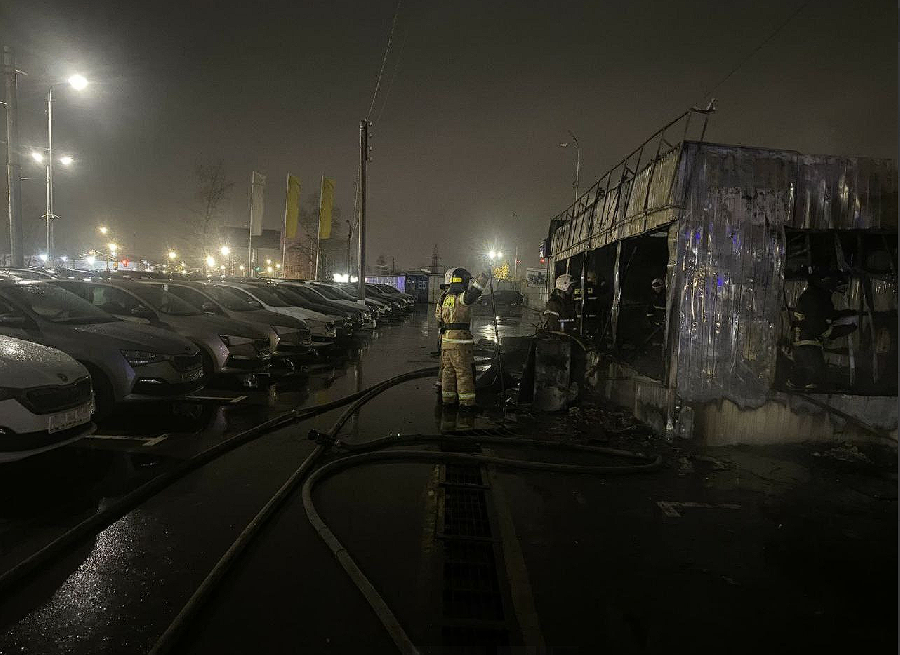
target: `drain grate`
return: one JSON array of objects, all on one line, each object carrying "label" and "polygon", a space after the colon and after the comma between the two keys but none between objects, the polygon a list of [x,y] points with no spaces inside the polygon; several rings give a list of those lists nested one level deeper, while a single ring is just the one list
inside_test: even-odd
[{"label": "drain grate", "polygon": [[443,535],[453,537],[490,538],[491,533],[486,504],[483,491],[479,489],[469,489],[458,487],[446,487],[444,497],[444,526]]},{"label": "drain grate", "polygon": [[[498,654],[510,652],[510,628],[508,624],[508,601],[500,585],[499,571],[502,567],[502,555],[493,533],[490,489],[480,465],[446,464],[443,468],[440,483],[442,492],[439,497],[438,523],[443,529],[440,535],[442,546],[442,589],[441,654]],[[509,434],[509,430],[477,429],[455,432],[473,436],[492,434]],[[477,444],[472,444],[476,452],[481,451]]]},{"label": "drain grate", "polygon": [[469,466],[464,466],[449,464],[445,466],[444,482],[456,485],[482,485],[482,478],[480,468]]}]

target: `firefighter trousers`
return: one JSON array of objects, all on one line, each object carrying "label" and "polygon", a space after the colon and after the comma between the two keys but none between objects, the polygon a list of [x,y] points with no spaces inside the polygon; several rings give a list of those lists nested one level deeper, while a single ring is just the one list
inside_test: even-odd
[{"label": "firefighter trousers", "polygon": [[452,404],[458,402],[463,406],[475,406],[474,357],[474,344],[462,344],[448,349],[445,345],[442,349],[441,355],[442,399],[443,404]]}]

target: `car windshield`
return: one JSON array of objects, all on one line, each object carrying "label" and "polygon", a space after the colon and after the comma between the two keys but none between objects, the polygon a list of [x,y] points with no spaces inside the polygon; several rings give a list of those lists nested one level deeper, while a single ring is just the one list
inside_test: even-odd
[{"label": "car windshield", "polygon": [[281,285],[278,290],[283,290],[305,299],[306,301],[316,303],[326,300],[309,288],[293,285]]},{"label": "car windshield", "polygon": [[204,290],[215,298],[219,303],[229,310],[238,312],[259,310],[263,308],[261,304],[251,296],[245,292],[241,290],[228,287],[210,286]]},{"label": "car windshield", "polygon": [[180,316],[193,316],[202,315],[201,311],[196,309],[173,293],[168,291],[168,285],[162,284],[142,284],[128,289],[156,310],[167,315]]},{"label": "car windshield", "polygon": [[303,307],[308,305],[311,302],[304,295],[291,288],[279,286],[274,289],[275,293],[279,295],[283,300],[291,304]]},{"label": "car windshield", "polygon": [[43,319],[56,323],[67,324],[85,324],[110,322],[118,320],[112,316],[96,308],[90,303],[76,295],[64,289],[52,284],[21,284],[6,288],[6,293],[13,299],[25,305],[33,312]]},{"label": "car windshield", "polygon": [[325,292],[329,292],[334,295],[335,299],[346,300],[351,300],[355,301],[357,299],[343,289],[326,285],[316,285],[316,288]]},{"label": "car windshield", "polygon": [[263,303],[270,306],[277,307],[286,307],[290,306],[289,303],[285,302],[273,289],[259,286],[261,287],[254,287],[250,292]]}]

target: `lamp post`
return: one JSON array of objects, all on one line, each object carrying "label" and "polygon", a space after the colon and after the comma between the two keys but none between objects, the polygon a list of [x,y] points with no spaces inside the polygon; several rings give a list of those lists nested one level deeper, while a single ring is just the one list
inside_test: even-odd
[{"label": "lamp post", "polygon": [[565,148],[572,146],[574,147],[576,152],[575,171],[575,176],[573,181],[574,197],[577,202],[579,195],[580,169],[581,167],[581,149],[577,137],[570,130],[569,133],[571,140],[567,142],[560,143],[559,146]]},{"label": "lamp post", "polygon": [[[48,138],[46,176],[46,250],[48,261],[52,262],[52,247],[51,222],[55,217],[53,209],[53,154],[52,125],[53,89],[60,84],[52,84],[48,86],[47,99],[47,132]],[[77,74],[70,77],[66,82],[75,90],[83,90],[88,84],[87,79]],[[73,161],[70,156],[61,158],[61,164],[70,165]]]}]

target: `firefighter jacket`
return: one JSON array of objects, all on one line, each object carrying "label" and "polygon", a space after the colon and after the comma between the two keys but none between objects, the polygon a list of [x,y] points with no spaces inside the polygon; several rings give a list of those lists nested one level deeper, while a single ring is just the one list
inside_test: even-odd
[{"label": "firefighter jacket", "polygon": [[572,331],[576,315],[574,302],[572,298],[565,295],[557,289],[552,292],[547,302],[543,313],[546,321],[547,328],[552,331],[565,332]]},{"label": "firefighter jacket", "polygon": [[482,285],[477,281],[473,281],[472,285],[467,290],[460,284],[451,285],[444,297],[436,313],[439,323],[443,325],[442,350],[458,349],[466,345],[474,345],[474,339],[470,330],[471,314],[471,305],[475,303],[482,293]]}]

